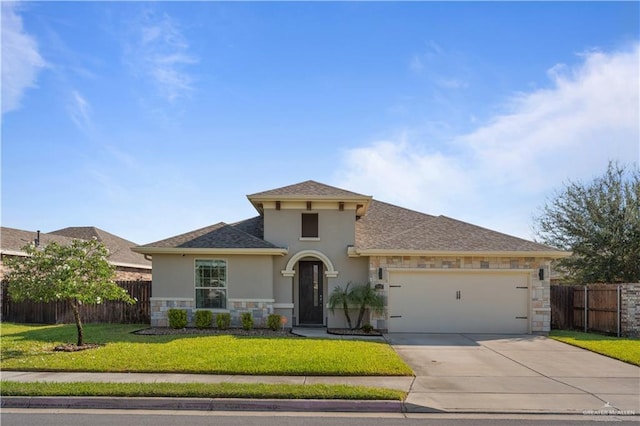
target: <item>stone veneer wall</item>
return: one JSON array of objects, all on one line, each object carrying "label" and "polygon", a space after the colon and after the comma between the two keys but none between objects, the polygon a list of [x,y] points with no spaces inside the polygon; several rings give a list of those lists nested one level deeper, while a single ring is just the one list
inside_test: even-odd
[{"label": "stone veneer wall", "polygon": [[168,327],[169,325],[167,314],[169,309],[187,309],[187,318],[189,323],[193,323],[193,309],[195,305],[195,299],[180,299],[158,298],[151,297],[150,302],[150,323],[151,327]]},{"label": "stone veneer wall", "polygon": [[640,283],[621,284],[620,329],[621,335],[627,337],[640,337]]},{"label": "stone veneer wall", "polygon": [[[174,308],[187,310],[187,318],[189,328],[195,326],[194,322],[195,312],[195,299],[178,298],[174,299],[164,298],[151,298],[150,305],[150,321],[152,327],[169,327],[167,311]],[[251,312],[254,320],[254,327],[265,327],[268,315],[273,313],[273,301],[266,301],[236,300],[230,299],[228,302],[228,311],[220,311],[231,313],[231,327],[242,327],[241,316],[243,312]],[[214,310],[214,328],[215,326],[215,316],[216,312]]]},{"label": "stone veneer wall", "polygon": [[[383,274],[383,279],[378,279],[378,268],[396,268],[433,269],[486,269],[490,270],[521,269],[531,270],[531,306],[530,317],[532,333],[546,334],[550,331],[551,317],[550,292],[550,259],[529,257],[514,258],[510,257],[443,257],[421,256],[383,256],[379,257],[370,257],[369,266],[369,273],[370,281],[373,285],[381,283],[385,289],[379,292],[386,298],[388,293],[387,273]],[[379,315],[372,314],[371,321],[377,321],[377,329],[387,329],[387,320],[386,313]],[[544,268],[544,279],[539,281],[538,270]]]},{"label": "stone veneer wall", "polygon": [[267,316],[273,313],[273,301],[266,301],[262,300],[258,301],[244,300],[238,300],[230,299],[228,302],[228,307],[231,314],[231,325],[234,327],[242,327],[241,317],[242,313],[251,312],[254,322],[254,327],[266,327]]}]

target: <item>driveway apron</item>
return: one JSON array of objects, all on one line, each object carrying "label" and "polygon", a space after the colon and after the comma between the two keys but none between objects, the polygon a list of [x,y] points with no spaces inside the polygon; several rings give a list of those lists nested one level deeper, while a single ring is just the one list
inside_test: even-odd
[{"label": "driveway apron", "polygon": [[416,376],[405,405],[408,412],[488,412],[595,414],[640,415],[640,368],[635,366],[540,336],[526,335],[444,334],[424,334],[392,333],[385,336],[396,351],[414,371]]}]

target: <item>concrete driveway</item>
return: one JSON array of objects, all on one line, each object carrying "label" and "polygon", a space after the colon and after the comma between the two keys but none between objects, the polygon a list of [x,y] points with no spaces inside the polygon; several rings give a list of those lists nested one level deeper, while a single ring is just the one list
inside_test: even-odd
[{"label": "concrete driveway", "polygon": [[450,412],[536,412],[608,415],[640,415],[640,368],[541,336],[523,335],[441,334],[418,334],[392,333],[385,336],[397,352],[412,368],[416,375],[406,402],[408,411],[417,412],[445,411]]}]

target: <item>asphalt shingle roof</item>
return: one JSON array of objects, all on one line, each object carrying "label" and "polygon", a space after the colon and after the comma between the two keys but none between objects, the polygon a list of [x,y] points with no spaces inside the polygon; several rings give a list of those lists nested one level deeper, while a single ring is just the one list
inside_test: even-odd
[{"label": "asphalt shingle roof", "polygon": [[544,245],[477,226],[443,216],[432,216],[382,202],[373,200],[366,216],[358,220],[356,227],[356,248],[361,249],[436,251],[548,251],[555,249]]},{"label": "asphalt shingle roof", "polygon": [[[0,238],[2,251],[9,251],[19,253],[23,252],[23,248],[28,245],[34,243],[37,236],[37,231],[30,231],[7,227],[0,227]],[[40,245],[46,245],[52,242],[55,242],[61,245],[68,245],[73,239],[65,236],[50,234],[40,232]]]},{"label": "asphalt shingle roof", "polygon": [[278,196],[296,196],[303,197],[307,196],[312,197],[345,198],[367,198],[368,196],[349,191],[317,182],[312,180],[307,181],[287,186],[271,190],[248,195],[249,198],[254,198]]},{"label": "asphalt shingle roof", "polygon": [[113,262],[151,267],[151,262],[141,254],[133,252],[130,248],[138,246],[137,244],[96,227],[88,226],[90,227],[69,227],[50,232],[49,234],[79,239],[89,240],[95,238],[106,246],[110,253],[109,260]]},{"label": "asphalt shingle roof", "polygon": [[239,222],[239,226],[227,224],[223,222],[156,242],[141,247],[168,248],[219,248],[223,249],[238,248],[279,248],[268,242],[241,229],[244,225],[250,230],[255,230],[256,223],[251,224],[247,221]]},{"label": "asphalt shingle roof", "polygon": [[[247,198],[296,197],[350,199],[361,197],[370,202],[366,214],[355,221],[355,248],[363,250],[416,251],[441,252],[493,252],[517,251],[532,252],[541,251],[548,252],[557,250],[547,246],[442,216],[434,216],[375,200],[370,197],[308,180],[304,182],[250,195]],[[279,248],[264,240],[264,223],[262,215],[231,224],[220,223],[143,246],[158,248]]]},{"label": "asphalt shingle roof", "polygon": [[[62,245],[68,245],[75,239],[82,239],[87,240],[95,238],[106,246],[110,253],[109,258],[110,262],[134,265],[146,268],[151,268],[151,262],[145,259],[144,255],[133,252],[131,248],[136,246],[137,244],[95,227],[70,227],[47,233],[40,232],[40,245],[44,246],[52,242],[55,242]],[[2,251],[8,251],[21,253],[24,246],[34,242],[37,234],[35,231],[29,231],[6,227],[0,227],[0,236]]]}]

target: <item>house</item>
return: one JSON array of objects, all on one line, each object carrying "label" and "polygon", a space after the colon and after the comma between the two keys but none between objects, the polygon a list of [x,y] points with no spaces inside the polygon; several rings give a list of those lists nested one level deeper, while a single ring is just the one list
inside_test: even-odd
[{"label": "house", "polygon": [[[27,254],[21,249],[28,244],[37,244],[43,246],[53,242],[63,245],[69,244],[75,239],[81,239],[88,240],[94,238],[105,244],[110,253],[109,262],[116,267],[116,279],[122,281],[151,280],[151,263],[144,255],[133,252],[131,248],[137,246],[137,244],[95,227],[69,227],[48,233],[36,232],[6,227],[0,227],[0,253],[2,257],[9,256],[23,256]],[[0,279],[4,274],[4,266],[0,265]]]},{"label": "house", "polygon": [[214,312],[231,312],[233,323],[238,324],[241,313],[250,311],[258,324],[264,323],[269,313],[285,315],[290,326],[310,326],[346,327],[343,312],[330,313],[326,303],[334,288],[349,283],[371,283],[386,300],[385,312],[367,319],[376,328],[394,332],[544,333],[550,330],[550,262],[568,254],[549,247],[442,216],[432,216],[376,200],[369,196],[311,181],[300,183],[246,196],[259,215],[233,224],[220,223],[132,249],[139,253],[152,256],[154,279],[151,303],[151,326],[167,326],[167,309],[186,308],[191,321],[195,310],[208,309]]}]

